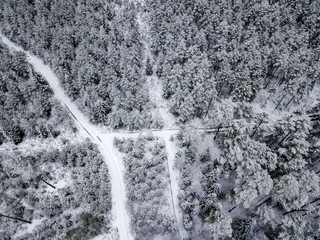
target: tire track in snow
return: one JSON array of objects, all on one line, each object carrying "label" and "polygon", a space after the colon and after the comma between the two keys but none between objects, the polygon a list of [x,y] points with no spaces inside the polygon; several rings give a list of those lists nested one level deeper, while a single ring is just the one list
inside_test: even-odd
[{"label": "tire track in snow", "polygon": [[177,223],[179,239],[188,239],[188,234],[186,230],[184,228],[182,220],[183,217],[180,208],[178,196],[179,192],[179,185],[178,181],[180,177],[178,172],[174,167],[174,163],[175,155],[178,151],[177,146],[176,148],[175,143],[170,140],[171,136],[172,136],[178,133],[178,130],[174,131],[167,131],[165,130],[161,132],[154,132],[153,134],[158,137],[160,137],[164,140],[166,145],[167,157],[168,169],[170,177],[170,186],[172,201],[173,209],[175,217]]}]

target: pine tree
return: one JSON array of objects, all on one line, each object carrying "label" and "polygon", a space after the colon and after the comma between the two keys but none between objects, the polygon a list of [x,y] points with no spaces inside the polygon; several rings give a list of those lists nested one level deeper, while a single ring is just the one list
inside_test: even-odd
[{"label": "pine tree", "polygon": [[149,57],[146,62],[145,74],[148,76],[151,76],[153,73],[153,71],[150,59]]}]

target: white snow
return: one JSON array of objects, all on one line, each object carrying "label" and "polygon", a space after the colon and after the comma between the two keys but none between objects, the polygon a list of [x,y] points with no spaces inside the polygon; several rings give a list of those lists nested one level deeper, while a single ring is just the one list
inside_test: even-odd
[{"label": "white snow", "polygon": [[31,153],[35,151],[41,151],[49,149],[62,149],[65,144],[65,140],[66,141],[71,144],[75,144],[80,143],[84,141],[84,138],[79,137],[77,136],[73,133],[69,132],[65,132],[54,139],[50,138],[45,139],[41,138],[37,138],[27,139],[18,145],[16,145],[13,143],[9,142],[3,143],[0,147],[0,152],[12,152],[17,151],[22,152],[26,155]]},{"label": "white snow", "polygon": [[33,229],[39,225],[41,224],[44,219],[45,218],[40,218],[42,219],[37,219],[33,220],[31,224],[25,223],[27,224],[23,224],[21,227],[23,230],[18,231],[13,237],[14,238],[20,237],[26,234],[31,233],[32,233]]},{"label": "white snow", "polygon": [[[165,101],[163,97],[163,91],[161,83],[159,79],[155,73],[151,76],[147,76],[147,88],[149,92],[150,101],[155,107],[152,112],[153,116],[159,115],[162,119],[165,129],[170,129],[175,127],[175,121],[173,115],[169,111],[168,101]],[[142,37],[143,52],[144,58],[144,64],[148,57],[153,65],[154,65],[153,70],[156,71],[156,62],[152,54],[151,49],[152,39],[151,39],[149,26],[147,23],[147,16],[145,11],[139,10],[137,17],[137,22],[139,26],[139,30]],[[145,0],[135,0],[137,6],[139,3],[143,8],[145,5]]]},{"label": "white snow", "polygon": [[178,198],[179,190],[179,185],[178,181],[180,177],[179,174],[178,170],[174,168],[174,164],[175,154],[176,154],[178,150],[175,144],[170,139],[172,135],[177,133],[179,131],[175,131],[169,130],[167,131],[166,130],[159,132],[155,132],[153,133],[155,136],[163,138],[166,144],[167,157],[169,170],[170,179],[171,193],[174,214],[177,222],[178,232],[181,240],[182,239],[187,239],[188,235],[185,229],[184,228],[182,220],[182,214],[180,210],[179,202]]},{"label": "white snow", "polygon": [[77,107],[64,92],[57,77],[49,67],[43,63],[40,59],[25,51],[21,48],[2,35],[0,35],[3,42],[10,48],[16,51],[21,51],[27,54],[27,60],[34,68],[38,72],[46,79],[53,90],[55,97],[59,100],[61,104],[67,108],[68,112],[70,112],[74,119],[79,132],[83,135],[92,139],[96,143],[108,166],[111,179],[112,189],[112,206],[114,218],[113,221],[114,226],[118,229],[119,236],[121,240],[134,239],[130,232],[129,217],[126,210],[126,200],[125,187],[123,179],[123,165],[120,159],[115,156],[114,150],[112,142],[115,134],[108,133],[104,133],[98,128],[89,123],[88,118],[83,115]]},{"label": "white snow", "polygon": [[[1,34],[2,42],[15,51],[21,51],[27,54],[27,60],[34,68],[38,72],[46,79],[53,90],[54,95],[72,116],[78,129],[82,136],[91,138],[99,147],[99,149],[105,160],[108,166],[111,179],[112,189],[112,209],[114,218],[113,223],[115,228],[111,234],[98,236],[94,239],[116,239],[118,234],[121,240],[129,239],[133,239],[130,229],[130,222],[126,207],[126,199],[125,184],[123,178],[124,170],[124,166],[118,151],[114,148],[113,143],[114,136],[119,138],[136,136],[145,131],[135,132],[116,132],[106,131],[106,129],[92,125],[87,118],[80,111],[77,107],[64,92],[57,77],[49,67],[43,63],[43,61],[19,47]],[[173,142],[170,141],[170,137],[177,132],[175,125],[174,117],[170,114],[168,105],[162,96],[163,91],[159,80],[155,74],[152,76],[148,77],[147,83],[150,90],[150,101],[155,105],[154,114],[160,114],[163,119],[165,130],[157,130],[151,131],[155,136],[162,137],[166,144],[166,149],[168,153],[168,161],[170,180],[172,208],[177,222],[180,239],[187,238],[187,233],[183,226],[182,217],[178,200],[179,188],[178,182],[179,174],[178,170],[174,169],[174,158],[177,150]],[[145,13],[140,13],[137,20],[144,37],[145,56],[148,56],[153,62],[150,46],[151,41],[149,37],[149,29],[146,21],[146,17]],[[143,6],[145,1],[139,1]],[[63,186],[63,181],[57,185]]]},{"label": "white snow", "polygon": [[308,100],[304,103],[306,104],[302,107],[304,107],[308,109],[312,109],[314,107],[318,104],[319,104],[320,98],[320,84],[317,84],[310,93],[308,97]]},{"label": "white snow", "polygon": [[111,234],[103,234],[93,238],[92,240],[115,240],[117,239],[117,235],[119,235],[115,232]]},{"label": "white snow", "polygon": [[[180,210],[179,202],[178,198],[179,190],[179,174],[178,170],[174,168],[174,160],[177,149],[174,143],[170,139],[172,135],[177,133],[177,130],[164,130],[162,131],[153,131],[153,135],[163,138],[166,144],[166,149],[168,154],[167,158],[169,171],[170,181],[171,199],[174,216],[177,222],[178,232],[180,239],[185,239],[189,236],[183,226],[182,218],[182,214]],[[153,75],[147,77],[147,87],[149,91],[149,97],[151,102],[155,107],[153,112],[153,116],[159,114],[163,120],[164,129],[176,129],[176,123],[173,116],[169,111],[168,102],[164,100],[163,95],[163,91],[161,83],[155,72]],[[152,38],[151,40],[149,26],[147,22],[147,18],[146,11],[141,11],[145,5],[145,0],[135,0],[136,6],[139,4],[143,7],[138,11],[137,20],[141,36],[142,36],[142,42],[144,50],[144,62],[149,58],[151,63],[155,63],[151,50]],[[153,70],[155,71],[155,66]]]}]

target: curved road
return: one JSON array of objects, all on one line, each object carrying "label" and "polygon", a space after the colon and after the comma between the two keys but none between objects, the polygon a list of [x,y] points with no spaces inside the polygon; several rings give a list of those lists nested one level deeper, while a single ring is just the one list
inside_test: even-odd
[{"label": "curved road", "polygon": [[49,67],[43,63],[43,61],[19,47],[7,38],[0,34],[3,42],[5,44],[11,49],[15,51],[23,51],[27,56],[27,61],[34,67],[35,71],[42,75],[46,79],[53,90],[55,96],[67,109],[73,117],[80,133],[87,137],[90,137],[98,146],[108,166],[111,179],[112,189],[112,209],[114,218],[113,221],[114,226],[118,229],[118,233],[121,240],[129,240],[133,239],[130,230],[129,216],[126,210],[126,194],[125,185],[123,179],[123,173],[124,169],[122,161],[116,157],[116,152],[113,147],[113,139],[115,135],[111,133],[103,133],[96,127],[89,123],[88,119],[83,115],[77,107],[64,92],[57,77]]},{"label": "curved road", "polygon": [[[21,48],[0,33],[0,39],[11,49],[15,51],[23,51],[27,56],[27,61],[34,67],[35,71],[42,75],[47,81],[53,90],[55,96],[67,110],[73,118],[80,133],[86,137],[90,138],[98,145],[99,149],[108,167],[111,179],[112,191],[112,204],[113,226],[117,229],[120,239],[121,240],[129,240],[134,239],[130,230],[130,222],[126,207],[126,190],[124,180],[124,166],[121,158],[117,156],[117,151],[113,146],[113,141],[114,137],[130,137],[138,136],[145,131],[131,132],[106,132],[91,124],[87,118],[80,111],[77,107],[64,92],[63,88],[60,85],[60,81],[50,68],[46,65],[40,59]],[[170,140],[170,137],[178,132],[177,128],[172,128],[168,129],[146,131],[147,132],[152,132],[155,136],[162,137],[165,141],[168,154],[168,167],[170,178],[171,199],[173,210],[177,223],[179,239],[183,239],[187,238],[187,233],[183,227],[182,216],[179,208],[178,195],[179,190],[178,181],[178,173],[174,168],[174,154],[178,151]]]}]

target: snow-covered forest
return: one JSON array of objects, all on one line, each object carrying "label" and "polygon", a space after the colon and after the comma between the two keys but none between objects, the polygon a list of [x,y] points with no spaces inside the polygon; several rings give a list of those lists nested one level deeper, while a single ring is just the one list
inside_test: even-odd
[{"label": "snow-covered forest", "polygon": [[[209,239],[261,240],[320,239],[320,2],[316,0],[260,0],[256,1],[238,0],[108,0],[0,0],[0,116],[0,239],[162,239],[166,240]],[[54,73],[49,72],[43,66],[50,67]],[[52,81],[53,73],[59,85]]]},{"label": "snow-covered forest", "polygon": [[[24,228],[12,221],[1,221],[1,239],[51,239],[55,238],[64,239],[87,239],[110,229],[110,214],[111,202],[109,177],[107,168],[97,150],[92,143],[87,142],[75,145],[65,142],[61,149],[39,150],[26,154],[20,151],[5,153],[0,156],[1,164],[1,198],[0,207],[15,217],[33,222],[33,226]],[[48,187],[45,181],[52,185]]]},{"label": "snow-covered forest", "polygon": [[175,237],[176,227],[173,218],[174,213],[168,198],[170,187],[168,183],[168,174],[167,159],[164,142],[155,137],[152,135],[140,136],[135,140],[130,138],[125,140],[115,139],[115,145],[119,148],[121,152],[125,153],[124,161],[125,167],[125,178],[128,194],[128,202],[133,231],[138,239],[153,239],[157,235],[167,235],[171,239]]},{"label": "snow-covered forest", "polygon": [[56,138],[60,133],[66,129],[73,130],[72,123],[67,116],[67,114],[54,98],[52,92],[46,81],[38,74],[34,70],[26,61],[26,56],[22,53],[10,53],[3,44],[0,44],[0,56],[1,60],[0,71],[1,92],[0,119],[0,124],[1,128],[0,135],[0,143],[7,142],[11,142],[18,144],[22,142],[24,138],[32,137],[49,138]]}]

